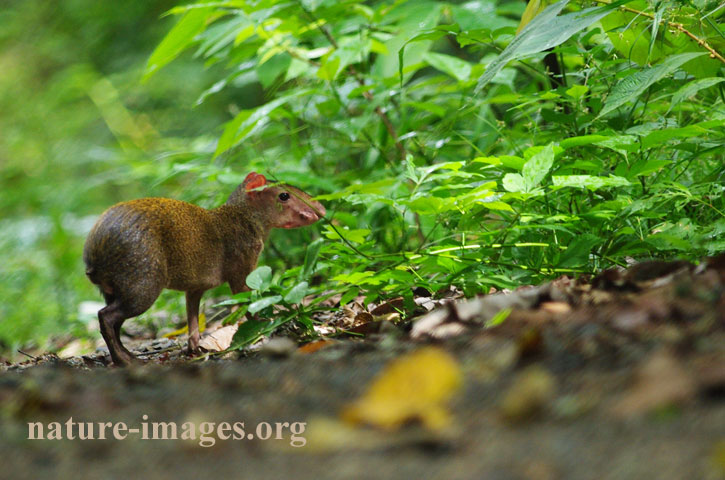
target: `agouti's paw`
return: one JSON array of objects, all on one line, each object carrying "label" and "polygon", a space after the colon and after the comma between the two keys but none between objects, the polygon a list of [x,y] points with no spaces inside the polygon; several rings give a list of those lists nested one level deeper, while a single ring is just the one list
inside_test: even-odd
[{"label": "agouti's paw", "polygon": [[145,362],[132,354],[121,353],[113,357],[113,362],[116,366],[123,367],[143,366]]},{"label": "agouti's paw", "polygon": [[201,353],[199,345],[200,340],[200,336],[198,332],[194,332],[194,334],[190,335],[188,339],[188,348],[189,354],[197,354]]}]

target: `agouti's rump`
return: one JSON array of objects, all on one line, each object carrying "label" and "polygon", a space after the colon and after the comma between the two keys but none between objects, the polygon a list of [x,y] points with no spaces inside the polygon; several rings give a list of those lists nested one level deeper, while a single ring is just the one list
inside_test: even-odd
[{"label": "agouti's rump", "polygon": [[185,291],[189,289],[207,289],[222,283],[219,258],[221,254],[213,227],[209,222],[207,211],[194,205],[170,199],[148,198],[118,204],[105,211],[90,233],[84,249],[84,258],[87,268],[87,273],[92,282],[99,285],[103,293],[117,295],[125,292],[137,297],[139,290],[156,290],[161,287]]}]

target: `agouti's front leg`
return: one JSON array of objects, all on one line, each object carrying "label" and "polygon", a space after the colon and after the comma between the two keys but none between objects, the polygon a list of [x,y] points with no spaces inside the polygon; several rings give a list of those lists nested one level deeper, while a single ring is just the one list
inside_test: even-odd
[{"label": "agouti's front leg", "polygon": [[200,301],[204,291],[200,290],[201,291],[194,291],[186,292],[186,307],[187,315],[188,337],[188,347],[190,352],[195,353],[199,352],[199,343],[200,337],[198,319]]}]

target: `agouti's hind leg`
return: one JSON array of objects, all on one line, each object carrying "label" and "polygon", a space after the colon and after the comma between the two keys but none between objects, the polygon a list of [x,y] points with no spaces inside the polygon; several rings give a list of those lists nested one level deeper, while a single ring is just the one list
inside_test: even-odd
[{"label": "agouti's hind leg", "polygon": [[196,291],[186,292],[186,304],[188,333],[188,346],[190,352],[199,352],[199,346],[200,335],[199,331],[198,318],[200,301],[204,291]]},{"label": "agouti's hind leg", "polygon": [[120,330],[122,323],[131,316],[126,314],[122,311],[120,300],[115,300],[98,312],[101,333],[109,349],[110,355],[115,365],[123,366],[140,362],[131,352],[124,347],[120,340]]}]

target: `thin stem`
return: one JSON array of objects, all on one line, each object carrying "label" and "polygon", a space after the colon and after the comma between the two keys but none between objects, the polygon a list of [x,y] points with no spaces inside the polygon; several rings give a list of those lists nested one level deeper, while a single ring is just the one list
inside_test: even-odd
[{"label": "thin stem", "polygon": [[[684,34],[700,46],[709,52],[711,58],[716,58],[725,65],[725,58],[704,40],[698,37],[685,28],[682,23],[672,22],[665,20],[661,21],[667,25],[667,27],[675,29]],[[621,6],[618,8],[633,14],[644,16],[655,21],[655,16],[629,7]],[[610,2],[606,0],[593,0],[596,2],[602,4],[610,4]]]}]

